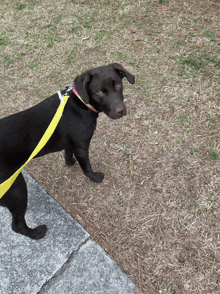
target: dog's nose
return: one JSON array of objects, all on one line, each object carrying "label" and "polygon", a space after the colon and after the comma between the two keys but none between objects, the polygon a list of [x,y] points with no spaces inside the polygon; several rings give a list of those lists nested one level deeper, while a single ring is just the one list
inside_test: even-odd
[{"label": "dog's nose", "polygon": [[116,109],[116,113],[118,116],[120,118],[126,115],[126,109],[123,107],[119,107]]}]

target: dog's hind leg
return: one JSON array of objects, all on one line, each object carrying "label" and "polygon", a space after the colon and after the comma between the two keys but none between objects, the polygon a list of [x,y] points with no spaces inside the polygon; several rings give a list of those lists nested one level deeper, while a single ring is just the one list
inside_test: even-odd
[{"label": "dog's hind leg", "polygon": [[27,189],[25,181],[22,174],[19,174],[19,175],[8,192],[6,193],[2,199],[2,204],[8,208],[12,215],[12,229],[17,233],[19,233],[28,237],[32,239],[36,239],[37,240],[42,238],[45,236],[47,229],[48,228],[44,225],[39,226],[33,229],[29,228],[26,223],[25,219],[25,215],[27,208]]}]

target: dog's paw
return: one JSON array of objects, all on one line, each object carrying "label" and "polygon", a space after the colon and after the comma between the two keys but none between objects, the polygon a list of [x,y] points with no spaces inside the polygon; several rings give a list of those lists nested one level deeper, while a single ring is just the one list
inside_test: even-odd
[{"label": "dog's paw", "polygon": [[104,178],[104,174],[100,172],[96,172],[96,173],[91,174],[93,175],[89,175],[89,178],[93,181],[99,183],[101,183],[102,182]]},{"label": "dog's paw", "polygon": [[37,240],[42,239],[45,235],[47,231],[47,229],[46,225],[41,225],[33,229],[29,228],[26,224],[24,226],[20,226],[20,229],[17,225],[16,227],[13,223],[12,228],[12,230],[15,231],[15,232],[28,237],[32,239]]},{"label": "dog's paw", "polygon": [[47,229],[46,225],[41,225],[37,227],[36,228],[31,230],[30,234],[27,236],[30,237],[32,239],[37,240],[41,239],[46,235]]},{"label": "dog's paw", "polygon": [[74,165],[76,161],[74,157],[70,158],[72,159],[65,159],[65,162],[66,166],[70,167]]}]

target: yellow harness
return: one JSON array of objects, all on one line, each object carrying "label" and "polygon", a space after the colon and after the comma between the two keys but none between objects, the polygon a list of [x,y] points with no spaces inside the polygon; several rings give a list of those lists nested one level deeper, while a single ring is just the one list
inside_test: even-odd
[{"label": "yellow harness", "polygon": [[39,152],[46,144],[52,135],[58,124],[60,120],[65,106],[68,100],[69,96],[65,94],[63,97],[60,92],[61,91],[58,91],[58,95],[61,101],[61,102],[51,122],[40,141],[26,162],[7,180],[1,184],[0,185],[0,200],[4,195],[10,188],[23,168],[30,162],[32,158],[36,156]]}]

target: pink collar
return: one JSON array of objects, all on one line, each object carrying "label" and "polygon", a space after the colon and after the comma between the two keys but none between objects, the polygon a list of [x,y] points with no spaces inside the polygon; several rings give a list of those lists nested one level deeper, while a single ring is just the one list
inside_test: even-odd
[{"label": "pink collar", "polygon": [[77,97],[89,108],[93,111],[97,113],[99,112],[91,105],[89,104],[86,104],[75,89],[73,86],[72,90]]}]

